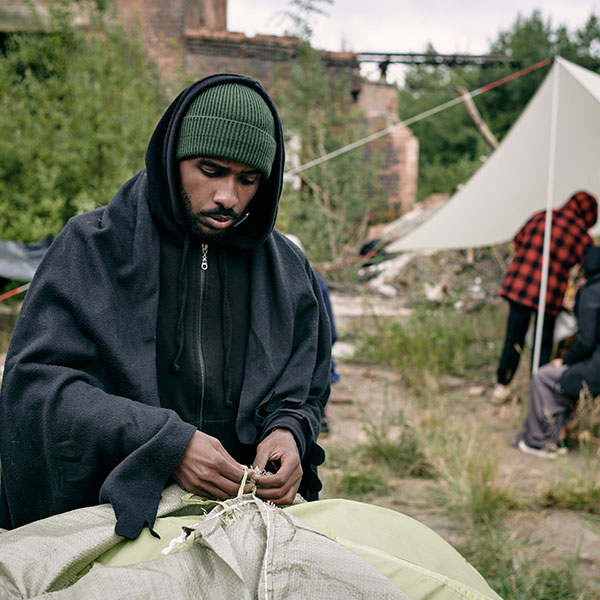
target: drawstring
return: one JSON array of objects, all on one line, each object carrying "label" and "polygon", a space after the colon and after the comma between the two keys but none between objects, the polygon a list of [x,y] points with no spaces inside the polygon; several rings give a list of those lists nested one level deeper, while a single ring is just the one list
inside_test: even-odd
[{"label": "drawstring", "polygon": [[189,236],[185,236],[183,246],[178,279],[178,305],[179,311],[176,329],[176,353],[172,363],[172,368],[175,373],[180,372],[180,366],[179,361],[183,352],[184,340],[183,325],[187,296],[188,278],[185,273],[188,252],[190,243]]},{"label": "drawstring", "polygon": [[233,228],[235,228],[242,224],[250,215],[250,213],[248,210],[243,216],[243,217],[238,220],[233,226]]}]

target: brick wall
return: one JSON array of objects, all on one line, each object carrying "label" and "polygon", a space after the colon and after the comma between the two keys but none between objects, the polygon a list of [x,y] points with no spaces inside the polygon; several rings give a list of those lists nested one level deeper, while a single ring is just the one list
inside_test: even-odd
[{"label": "brick wall", "polygon": [[397,91],[395,87],[383,83],[363,81],[359,97],[359,105],[366,117],[368,133],[374,133],[398,123],[388,134],[380,139],[377,143],[384,156],[384,161],[381,167],[381,179],[384,188],[388,194],[388,205],[393,213],[403,213],[409,211],[415,203],[417,187],[418,165],[418,140],[407,127],[398,122],[398,108]]},{"label": "brick wall", "polygon": [[[299,42],[294,37],[259,35],[250,38],[241,33],[228,32],[226,22],[227,0],[117,0],[117,18],[131,35],[139,34],[150,57],[155,61],[165,82],[175,79],[183,68],[198,78],[217,72],[229,72],[242,73],[260,81],[268,91],[273,92],[274,76],[284,77]],[[383,150],[385,158],[381,173],[381,180],[389,195],[389,206],[392,212],[406,212],[415,202],[418,162],[418,142],[407,128],[399,126],[389,135],[378,142],[376,147]],[[366,118],[369,132],[378,131],[397,121],[397,101],[395,88],[382,84],[367,82],[360,78],[357,54],[340,52],[325,52],[323,56],[328,72],[332,78],[342,73],[349,81],[348,93],[357,98]],[[31,26],[26,2],[16,0],[0,0],[0,32],[13,31]]]}]

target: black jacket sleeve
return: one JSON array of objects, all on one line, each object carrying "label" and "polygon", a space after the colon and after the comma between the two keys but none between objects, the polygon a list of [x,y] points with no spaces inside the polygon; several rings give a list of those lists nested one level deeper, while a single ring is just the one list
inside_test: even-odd
[{"label": "black jacket sleeve", "polygon": [[579,292],[579,296],[577,302],[577,309],[578,329],[574,343],[564,358],[564,364],[571,365],[582,361],[591,355],[596,348],[598,341],[600,298],[597,297],[597,286],[591,287],[584,286]]},{"label": "black jacket sleeve", "polygon": [[83,215],[70,222],[50,247],[32,282],[11,341],[0,399],[1,515],[1,526],[12,528],[57,513],[104,501],[112,502],[118,520],[116,532],[131,538],[138,536],[145,522],[152,524],[163,488],[196,429],[181,420],[174,412],[160,407],[156,385],[155,334],[158,277],[147,271],[153,268],[152,254],[158,255],[158,245],[152,241],[149,213],[129,208],[135,219],[119,213],[118,205]]},{"label": "black jacket sleeve", "polygon": [[331,332],[327,313],[316,277],[305,256],[290,242],[275,231],[267,247],[268,255],[257,254],[257,264],[268,266],[267,270],[254,268],[251,324],[248,346],[244,388],[240,404],[240,414],[242,422],[250,425],[238,431],[242,440],[251,444],[256,435],[260,440],[277,427],[288,429],[294,434],[303,463],[304,475],[301,491],[317,492],[321,486],[314,467],[324,461],[324,453],[317,443],[321,419],[330,393],[331,357]]}]

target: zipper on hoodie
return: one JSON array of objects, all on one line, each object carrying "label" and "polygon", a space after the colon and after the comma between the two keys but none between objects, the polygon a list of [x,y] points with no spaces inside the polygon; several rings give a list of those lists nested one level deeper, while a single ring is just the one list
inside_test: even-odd
[{"label": "zipper on hoodie", "polygon": [[199,429],[203,429],[203,414],[206,379],[206,367],[202,345],[203,307],[204,309],[206,281],[208,266],[208,244],[201,244],[201,257],[200,282],[198,316],[197,341],[196,348],[200,374],[199,397]]}]

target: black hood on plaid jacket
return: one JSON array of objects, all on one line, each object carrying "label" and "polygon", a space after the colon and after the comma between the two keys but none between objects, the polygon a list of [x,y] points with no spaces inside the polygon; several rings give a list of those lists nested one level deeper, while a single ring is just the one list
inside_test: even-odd
[{"label": "black hood on plaid jacket", "polygon": [[[229,80],[251,86],[263,96],[276,117],[278,148],[272,174],[253,199],[251,215],[223,247],[242,256],[248,269],[246,350],[239,393],[235,430],[240,443],[254,447],[268,431],[280,425],[292,428],[303,458],[306,490],[320,487],[309,466],[322,462],[323,454],[316,444],[320,417],[329,392],[330,346],[329,327],[318,285],[306,258],[293,244],[273,230],[283,175],[283,148],[281,128],[275,108],[259,83],[234,75],[218,75],[199,81],[182,92],[166,111],[150,141],[144,170],[127,182],[107,206],[72,219],[54,241],[38,269],[24,303],[10,346],[0,398],[0,527],[13,528],[50,515],[101,502],[111,502],[117,518],[116,533],[135,539],[145,524],[152,525],[162,490],[197,428],[166,402],[160,391],[157,354],[160,303],[166,292],[162,287],[163,252],[166,242],[172,246],[183,276],[191,268],[182,249],[189,242],[178,198],[175,153],[179,124],[189,105],[203,88]],[[175,311],[185,311],[184,280],[176,277]],[[227,270],[228,256],[224,257],[220,268]]]}]

